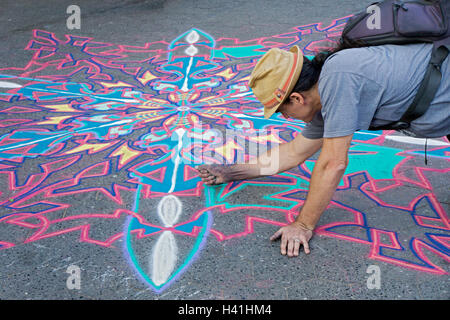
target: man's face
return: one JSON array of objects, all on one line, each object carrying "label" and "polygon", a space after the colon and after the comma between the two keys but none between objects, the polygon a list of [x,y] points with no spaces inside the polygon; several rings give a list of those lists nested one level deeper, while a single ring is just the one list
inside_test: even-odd
[{"label": "man's face", "polygon": [[301,120],[307,122],[307,123],[312,121],[315,115],[321,107],[319,98],[319,102],[312,96],[308,96],[302,93],[302,94],[294,92],[290,96],[276,111],[279,112],[287,119],[289,118]]}]

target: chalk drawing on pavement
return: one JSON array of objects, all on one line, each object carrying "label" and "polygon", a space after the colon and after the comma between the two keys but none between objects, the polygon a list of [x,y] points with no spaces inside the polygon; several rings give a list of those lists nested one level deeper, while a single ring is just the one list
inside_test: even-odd
[{"label": "chalk drawing on pavement", "polygon": [[[261,107],[248,86],[248,77],[258,58],[272,47],[287,48],[298,44],[308,56],[331,45],[349,17],[333,20],[330,25],[314,24],[296,27],[284,34],[243,41],[231,38],[216,38],[194,27],[169,42],[159,41],[137,46],[98,42],[93,38],[67,35],[61,40],[48,31],[34,30],[32,39],[25,49],[34,54],[26,66],[0,69],[0,203],[1,209],[0,228],[15,227],[18,232],[27,231],[25,237],[1,232],[0,249],[13,251],[15,246],[53,238],[70,233],[79,234],[79,241],[107,248],[123,242],[124,256],[138,277],[156,292],[162,292],[183,275],[201,254],[208,241],[224,241],[252,234],[256,223],[282,226],[293,220],[304,201],[315,160],[309,160],[298,168],[264,179],[234,182],[214,187],[203,186],[194,167],[201,163],[231,163],[239,159],[250,160],[244,152],[248,145],[259,147],[291,141],[305,125],[300,121],[287,121],[277,116],[269,120],[263,119]],[[350,151],[350,164],[329,209],[342,213],[347,218],[322,224],[315,231],[319,234],[368,247],[368,258],[415,270],[439,275],[448,274],[445,263],[450,260],[450,226],[447,212],[435,193],[438,187],[428,180],[431,175],[449,175],[450,168],[432,168],[420,164],[423,158],[420,142],[386,132],[356,132]],[[373,211],[364,208],[373,208],[398,215],[423,235],[413,238],[400,230],[389,230],[374,224]],[[445,140],[433,140],[427,156],[445,161],[449,161],[450,147]],[[235,200],[235,196],[260,187],[273,187],[273,193],[261,195],[260,199]],[[252,210],[243,220],[231,233],[223,221],[227,216],[239,214],[242,210]],[[75,209],[73,202],[93,199],[107,205],[83,212]],[[413,149],[404,150],[383,146],[385,140],[407,142]],[[390,196],[403,188],[413,191],[407,201]],[[236,134],[237,139],[227,139],[219,130],[229,130]],[[352,203],[345,195],[356,192],[361,203]],[[308,40],[320,34],[322,40]]]}]

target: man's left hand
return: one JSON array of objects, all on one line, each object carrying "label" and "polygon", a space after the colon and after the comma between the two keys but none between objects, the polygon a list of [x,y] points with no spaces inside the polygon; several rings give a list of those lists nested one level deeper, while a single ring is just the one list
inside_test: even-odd
[{"label": "man's left hand", "polygon": [[291,224],[281,228],[269,238],[273,241],[281,237],[281,254],[286,256],[286,253],[289,257],[298,256],[299,252],[300,245],[303,245],[304,250],[306,254],[310,254],[310,250],[308,242],[312,238],[313,232],[305,228],[296,222],[291,223]]}]

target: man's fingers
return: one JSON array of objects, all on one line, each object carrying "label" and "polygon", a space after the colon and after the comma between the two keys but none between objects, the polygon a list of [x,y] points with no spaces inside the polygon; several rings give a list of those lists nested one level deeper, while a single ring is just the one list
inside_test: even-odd
[{"label": "man's fingers", "polygon": [[207,181],[209,184],[216,184],[220,183],[217,178],[216,176],[210,176]]},{"label": "man's fingers", "polygon": [[201,179],[206,181],[208,180],[212,180],[216,178],[216,176],[209,174],[205,175],[200,175]]},{"label": "man's fingers", "polygon": [[209,181],[210,176],[209,175],[207,176],[202,176],[201,178],[203,182],[205,182]]},{"label": "man's fingers", "polygon": [[288,247],[287,252],[288,256],[291,257],[293,256],[294,244],[294,239],[289,239],[288,243]]},{"label": "man's fingers", "polygon": [[273,241],[277,239],[281,236],[282,232],[282,231],[280,228],[278,231],[273,234],[270,238],[271,241]]},{"label": "man's fingers", "polygon": [[194,168],[200,173],[200,177],[206,177],[212,175],[212,174],[207,166],[198,166]]},{"label": "man's fingers", "polygon": [[286,255],[287,240],[285,236],[282,236],[281,241],[280,250],[282,255]]},{"label": "man's fingers", "polygon": [[203,183],[208,184],[206,185],[216,184],[217,182],[217,176],[210,174],[212,173],[206,172],[208,173],[202,173],[201,171],[200,176],[201,180],[202,178]]},{"label": "man's fingers", "polygon": [[212,173],[207,170],[203,170],[205,171],[200,171],[200,176],[203,177],[208,177],[214,174],[212,174]]},{"label": "man's fingers", "polygon": [[203,166],[196,166],[195,169],[201,173],[201,172],[206,171],[207,171],[205,167]]},{"label": "man's fingers", "polygon": [[300,250],[301,245],[303,245],[305,253],[308,254],[310,253],[310,250],[308,242],[308,236],[302,232],[292,231],[289,226],[281,228],[274,233],[270,238],[271,241],[278,239],[281,235],[280,251],[282,255],[287,255],[290,257],[299,256]]},{"label": "man's fingers", "polygon": [[300,243],[301,243],[299,239],[294,239],[294,247],[293,252],[294,256],[298,256],[299,254]]},{"label": "man's fingers", "polygon": [[206,177],[205,176],[205,180],[215,180],[217,177],[214,175],[210,175]]},{"label": "man's fingers", "polygon": [[310,253],[310,249],[309,247],[308,240],[307,242],[305,238],[302,243],[303,243],[304,250],[306,254],[309,254]]},{"label": "man's fingers", "polygon": [[194,168],[200,172],[199,176],[205,184],[209,185],[213,185],[222,183],[221,179],[220,179],[215,175],[209,171],[206,167],[206,166],[198,166]]}]

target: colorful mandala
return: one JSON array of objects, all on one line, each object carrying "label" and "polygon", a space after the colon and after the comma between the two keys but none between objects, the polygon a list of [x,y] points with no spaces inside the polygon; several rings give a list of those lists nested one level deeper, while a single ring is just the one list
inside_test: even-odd
[{"label": "colorful mandala", "polygon": [[[304,200],[315,161],[311,159],[298,168],[269,178],[235,182],[215,187],[201,185],[195,166],[204,163],[228,163],[251,160],[250,150],[263,150],[269,146],[289,141],[302,130],[303,123],[276,118],[266,121],[262,116],[262,108],[248,87],[248,77],[258,58],[272,47],[287,48],[296,44],[309,56],[332,45],[349,17],[334,20],[329,26],[317,24],[296,27],[288,33],[247,41],[228,38],[216,39],[199,29],[191,29],[169,43],[162,41],[140,47],[98,42],[91,38],[67,35],[63,40],[43,30],[34,30],[33,38],[25,49],[34,53],[25,68],[0,69],[0,229],[0,249],[6,250],[15,246],[72,233],[79,234],[79,241],[110,248],[121,238],[124,244],[124,256],[139,278],[156,292],[163,291],[186,271],[213,236],[220,242],[250,234],[256,222],[281,226],[293,220]],[[367,245],[370,249],[369,258],[429,273],[447,274],[446,265],[450,260],[450,223],[444,207],[436,198],[433,186],[427,178],[428,174],[449,175],[448,165],[440,169],[417,165],[423,158],[420,150],[404,150],[383,146],[384,141],[398,139],[387,132],[356,132],[351,150],[349,167],[330,206],[337,214],[336,219],[318,227],[318,234]],[[405,246],[402,230],[390,230],[373,224],[370,216],[381,209],[406,221],[421,231],[422,237],[409,237]],[[445,141],[434,140],[427,155],[449,162],[450,147]],[[235,197],[249,189],[268,187],[278,190],[257,199],[241,198],[238,206]],[[401,203],[388,195],[405,186],[414,186],[409,202]],[[243,224],[232,229],[220,218],[238,213],[247,209]],[[88,212],[79,212],[73,203],[88,201],[100,202],[104,207]],[[358,195],[356,199],[346,198],[349,190]]]}]

